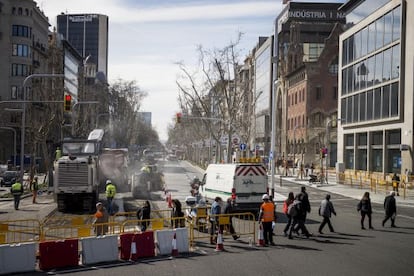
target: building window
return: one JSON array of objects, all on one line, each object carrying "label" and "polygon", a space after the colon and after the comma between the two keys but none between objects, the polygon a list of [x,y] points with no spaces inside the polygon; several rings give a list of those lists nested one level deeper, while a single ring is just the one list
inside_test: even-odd
[{"label": "building window", "polygon": [[26,7],[25,11],[25,15],[28,16],[29,16],[29,11]]},{"label": "building window", "polygon": [[397,130],[393,130],[387,131],[386,135],[387,151],[387,172],[389,173],[400,172],[401,168],[401,152],[399,148],[399,147],[401,143],[401,131],[402,130],[398,129]]},{"label": "building window", "polygon": [[18,97],[18,87],[16,86],[12,86],[11,89],[11,99],[17,99]]},{"label": "building window", "polygon": [[12,14],[15,15],[16,13],[16,7],[12,7]]},{"label": "building window", "polygon": [[389,118],[390,114],[390,87],[391,86],[387,85],[383,87],[383,93],[382,110],[382,118]]},{"label": "building window", "polygon": [[23,11],[23,10],[20,6],[18,9],[18,15],[22,15]]},{"label": "building window", "polygon": [[338,73],[338,56],[336,56],[331,62],[328,68],[329,73],[335,75],[339,74]]},{"label": "building window", "polygon": [[12,76],[27,76],[28,74],[28,65],[24,64],[12,64]]},{"label": "building window", "polygon": [[383,170],[383,134],[382,130],[377,132],[372,132],[371,134],[371,138],[370,142],[372,150],[371,151],[371,156],[372,154],[371,160],[370,169],[375,172],[382,172]]},{"label": "building window", "polygon": [[393,117],[398,116],[399,112],[398,108],[399,102],[399,82],[398,82],[391,84],[391,117]]},{"label": "building window", "polygon": [[366,121],[366,93],[363,93],[359,94],[359,104],[360,102],[359,109],[359,121]]},{"label": "building window", "polygon": [[12,35],[14,36],[25,37],[30,38],[31,36],[31,28],[27,27],[28,26],[17,25],[13,25],[12,28]]},{"label": "building window", "polygon": [[380,119],[381,117],[381,100],[382,96],[381,89],[380,87],[374,90],[374,119]]},{"label": "building window", "polygon": [[22,44],[13,44],[12,47],[12,55],[14,56],[29,57],[29,49],[28,45]]},{"label": "building window", "polygon": [[375,172],[382,172],[383,162],[382,154],[383,150],[374,148],[371,152],[372,152],[372,157],[371,162],[372,160],[371,166],[371,170]]},{"label": "building window", "polygon": [[316,100],[320,100],[322,98],[323,94],[322,87],[316,87]]}]

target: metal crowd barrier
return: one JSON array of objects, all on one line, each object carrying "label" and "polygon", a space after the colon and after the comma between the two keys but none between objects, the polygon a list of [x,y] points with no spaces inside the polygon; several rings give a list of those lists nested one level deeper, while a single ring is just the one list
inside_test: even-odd
[{"label": "metal crowd barrier", "polygon": [[[231,236],[230,229],[230,225],[232,225],[235,231],[235,234],[242,237],[248,237],[251,242],[255,243],[256,231],[257,224],[255,218],[255,214],[248,212],[243,213],[222,214],[218,215],[211,215],[204,217],[198,217],[190,222],[190,245],[193,246],[195,242],[201,240],[210,239],[211,234],[212,221],[217,221],[217,228],[223,229],[223,236]],[[213,235],[215,235],[217,229],[214,228]]]},{"label": "metal crowd barrier", "polygon": [[39,241],[41,234],[41,221],[34,219],[30,219],[26,220],[14,220],[2,221],[0,224],[0,244],[4,244],[19,243],[31,241]]},{"label": "metal crowd barrier", "polygon": [[408,196],[412,196],[413,190],[413,182],[407,182],[406,175],[401,175],[401,180],[399,181],[392,180],[392,174],[383,175],[364,171],[349,170],[344,173],[337,173],[337,179],[339,184],[348,185],[352,187],[357,187],[361,189],[369,189],[375,193],[387,193],[393,190],[398,187],[398,192],[405,200]]},{"label": "metal crowd barrier", "polygon": [[116,222],[109,222],[107,223],[100,223],[81,225],[72,225],[60,226],[44,227],[42,236],[40,240],[42,241],[51,240],[62,240],[67,239],[87,237],[96,236],[98,231],[104,229],[105,234],[118,234],[122,233],[122,225]]}]

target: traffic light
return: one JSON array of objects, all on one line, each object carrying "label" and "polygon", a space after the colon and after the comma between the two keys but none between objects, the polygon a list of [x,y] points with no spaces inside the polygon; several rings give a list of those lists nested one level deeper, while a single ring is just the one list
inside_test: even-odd
[{"label": "traffic light", "polygon": [[72,104],[71,106],[71,104],[72,96],[68,94],[67,93],[64,97],[64,111],[71,111]]},{"label": "traffic light", "polygon": [[181,123],[182,113],[176,113],[176,123]]}]

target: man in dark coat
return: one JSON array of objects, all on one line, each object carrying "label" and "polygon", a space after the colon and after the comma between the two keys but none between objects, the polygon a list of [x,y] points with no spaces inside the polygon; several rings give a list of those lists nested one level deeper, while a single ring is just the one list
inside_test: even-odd
[{"label": "man in dark coat", "polygon": [[294,230],[296,233],[300,229],[302,230],[302,234],[303,234],[307,237],[311,236],[305,225],[306,221],[307,213],[311,213],[311,208],[307,192],[306,193],[306,188],[307,187],[303,186],[301,187],[301,191],[302,192],[297,195],[298,199],[301,203],[301,210],[299,213],[297,218],[298,222]]},{"label": "man in dark coat", "polygon": [[396,207],[395,192],[391,190],[390,195],[389,195],[385,197],[384,203],[385,217],[382,223],[383,228],[385,224],[388,219],[391,219],[391,227],[396,227],[395,223],[395,219],[397,210]]},{"label": "man in dark coat", "polygon": [[[230,214],[235,212],[235,200],[231,197],[227,199],[227,201],[226,205],[224,209],[224,214]],[[229,216],[229,230],[234,240],[236,240],[241,237],[237,235],[234,228],[232,221],[232,216]]]},{"label": "man in dark coat", "polygon": [[141,231],[144,232],[145,232],[150,222],[151,212],[151,208],[150,203],[147,199],[144,203],[144,205],[137,210],[137,219],[140,220],[141,220]]}]

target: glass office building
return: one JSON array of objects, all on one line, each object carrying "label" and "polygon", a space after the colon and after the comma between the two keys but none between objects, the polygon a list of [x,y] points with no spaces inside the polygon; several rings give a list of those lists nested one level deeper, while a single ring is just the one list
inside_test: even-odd
[{"label": "glass office building", "polygon": [[338,130],[338,162],[344,163],[346,169],[384,173],[412,171],[412,158],[410,153],[413,143],[413,81],[412,72],[413,22],[406,16],[414,5],[403,1],[360,1],[350,0],[342,8],[347,14],[347,21],[355,24],[340,36],[339,86],[340,90],[338,109],[342,122]]}]

